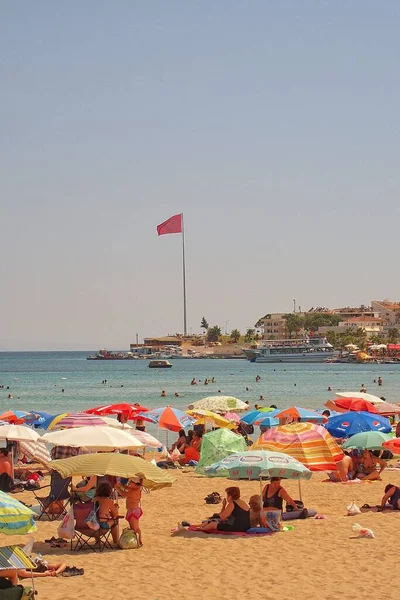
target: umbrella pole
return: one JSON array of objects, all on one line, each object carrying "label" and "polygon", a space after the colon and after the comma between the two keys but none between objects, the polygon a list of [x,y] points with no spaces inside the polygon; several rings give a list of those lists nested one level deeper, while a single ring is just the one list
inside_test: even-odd
[{"label": "umbrella pole", "polygon": [[299,478],[298,482],[299,488],[299,500],[302,501],[302,496],[301,485],[301,481]]}]

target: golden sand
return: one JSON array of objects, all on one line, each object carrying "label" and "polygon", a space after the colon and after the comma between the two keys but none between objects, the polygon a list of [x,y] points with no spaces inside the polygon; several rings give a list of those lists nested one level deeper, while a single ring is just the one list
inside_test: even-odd
[{"label": "golden sand", "polygon": [[[382,481],[357,484],[336,484],[323,482],[327,474],[314,474],[310,481],[302,483],[303,499],[307,507],[314,507],[327,518],[323,520],[310,519],[293,521],[294,531],[283,532],[259,538],[201,534],[185,532],[172,536],[170,531],[182,518],[195,524],[220,509],[217,505],[206,505],[203,499],[208,492],[217,491],[223,494],[225,487],[234,484],[224,479],[210,479],[198,477],[193,473],[176,472],[177,482],[171,487],[143,496],[144,515],[141,520],[144,546],[136,550],[106,550],[102,554],[86,551],[70,552],[69,548],[52,548],[43,541],[57,535],[58,522],[39,521],[34,550],[41,553],[50,561],[62,561],[85,569],[85,576],[35,579],[40,598],[51,600],[113,598],[145,600],[209,599],[294,600],[303,598],[319,600],[398,598],[398,539],[400,512],[379,513],[368,511],[354,517],[347,516],[346,506],[353,500],[361,507],[365,503],[372,505],[379,503],[385,486],[388,482],[400,485],[400,470],[385,470]],[[374,530],[376,539],[356,539],[351,526],[357,522]],[[259,491],[258,482],[239,482],[243,499]],[[28,536],[3,536],[2,543],[26,543]],[[290,481],[284,485],[293,498],[298,498],[298,484]],[[28,503],[33,503],[33,494],[26,492],[15,496]],[[125,513],[124,501],[120,502],[120,515]],[[120,527],[128,526],[123,519]]]}]

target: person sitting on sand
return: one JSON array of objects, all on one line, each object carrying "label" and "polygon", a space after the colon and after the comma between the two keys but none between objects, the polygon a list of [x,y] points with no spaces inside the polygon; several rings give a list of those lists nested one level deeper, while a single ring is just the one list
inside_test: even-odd
[{"label": "person sitting on sand", "polygon": [[227,498],[222,501],[222,509],[219,515],[221,520],[217,521],[213,521],[197,526],[198,531],[212,532],[213,531],[246,532],[250,527],[250,509],[246,502],[240,499],[240,487],[229,487],[225,490]]},{"label": "person sitting on sand", "polygon": [[272,477],[269,484],[266,485],[262,491],[263,507],[269,510],[278,510],[282,511],[283,507],[283,499],[288,504],[294,508],[294,510],[299,510],[299,508],[293,499],[289,495],[285,489],[281,486],[281,482],[282,478],[278,477]]},{"label": "person sitting on sand", "polygon": [[[369,450],[365,449],[361,458],[362,459],[357,460],[354,467],[355,473],[355,477],[359,479],[370,480],[379,480],[381,479],[380,475],[386,467],[387,465],[385,461],[379,458],[374,456]],[[378,464],[381,467],[378,471]]]},{"label": "person sitting on sand", "polygon": [[[187,444],[187,438],[184,429],[179,430],[179,435],[177,441],[173,443],[169,451],[169,452],[173,452],[173,450],[177,448],[179,452],[183,453],[185,448]],[[183,452],[181,450],[182,446],[183,448]]]},{"label": "person sitting on sand", "polygon": [[184,456],[179,460],[180,464],[187,464],[191,461],[199,461],[200,457],[200,451],[202,440],[203,432],[200,430],[198,430],[193,432],[192,440],[190,446],[186,446],[184,449]]},{"label": "person sitting on sand", "polygon": [[119,483],[116,484],[115,488],[122,497],[126,499],[126,507],[127,511],[125,517],[128,522],[131,529],[135,532],[139,547],[143,545],[141,531],[139,521],[143,513],[141,506],[142,485],[143,480],[137,477],[135,477],[128,480],[121,479]]},{"label": "person sitting on sand", "polygon": [[114,543],[118,544],[119,539],[118,514],[118,506],[112,496],[113,491],[110,483],[106,482],[102,482],[97,486],[95,498],[92,500],[98,504],[98,519],[100,528],[106,530],[111,529],[112,538]]},{"label": "person sitting on sand", "polygon": [[386,506],[387,502],[389,503],[394,510],[400,510],[400,487],[392,484],[388,484],[385,488],[385,494],[382,499],[380,508],[383,510]]},{"label": "person sitting on sand", "polygon": [[252,495],[249,500],[250,514],[250,527],[258,527],[262,525],[262,503],[260,495]]},{"label": "person sitting on sand", "polygon": [[334,482],[344,482],[354,479],[354,468],[353,459],[347,451],[344,451],[345,456],[341,460],[337,462],[337,471],[329,473],[329,478]]}]

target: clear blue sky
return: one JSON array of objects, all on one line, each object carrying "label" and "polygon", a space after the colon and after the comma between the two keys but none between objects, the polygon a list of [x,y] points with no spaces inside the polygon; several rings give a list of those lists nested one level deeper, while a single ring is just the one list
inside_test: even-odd
[{"label": "clear blue sky", "polygon": [[0,138],[1,257],[1,348],[127,348],[138,331],[140,337],[182,330],[180,235],[156,237],[156,225],[177,212],[185,213],[188,283],[188,325],[197,332],[203,314],[211,324],[245,329],[268,311],[291,311],[293,297],[302,307],[359,304],[386,297],[400,300],[399,260],[400,4],[397,0],[312,1],[154,0],[60,2],[42,1],[1,3],[0,18],[1,133]]}]

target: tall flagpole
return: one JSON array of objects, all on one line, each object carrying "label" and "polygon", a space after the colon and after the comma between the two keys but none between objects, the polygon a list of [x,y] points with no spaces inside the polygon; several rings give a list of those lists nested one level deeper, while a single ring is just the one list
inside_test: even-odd
[{"label": "tall flagpole", "polygon": [[187,320],[186,297],[186,276],[185,253],[185,245],[184,228],[184,224],[183,213],[181,213],[182,233],[182,254],[183,264],[182,262],[183,268],[183,309],[184,331],[185,338],[187,334]]}]

